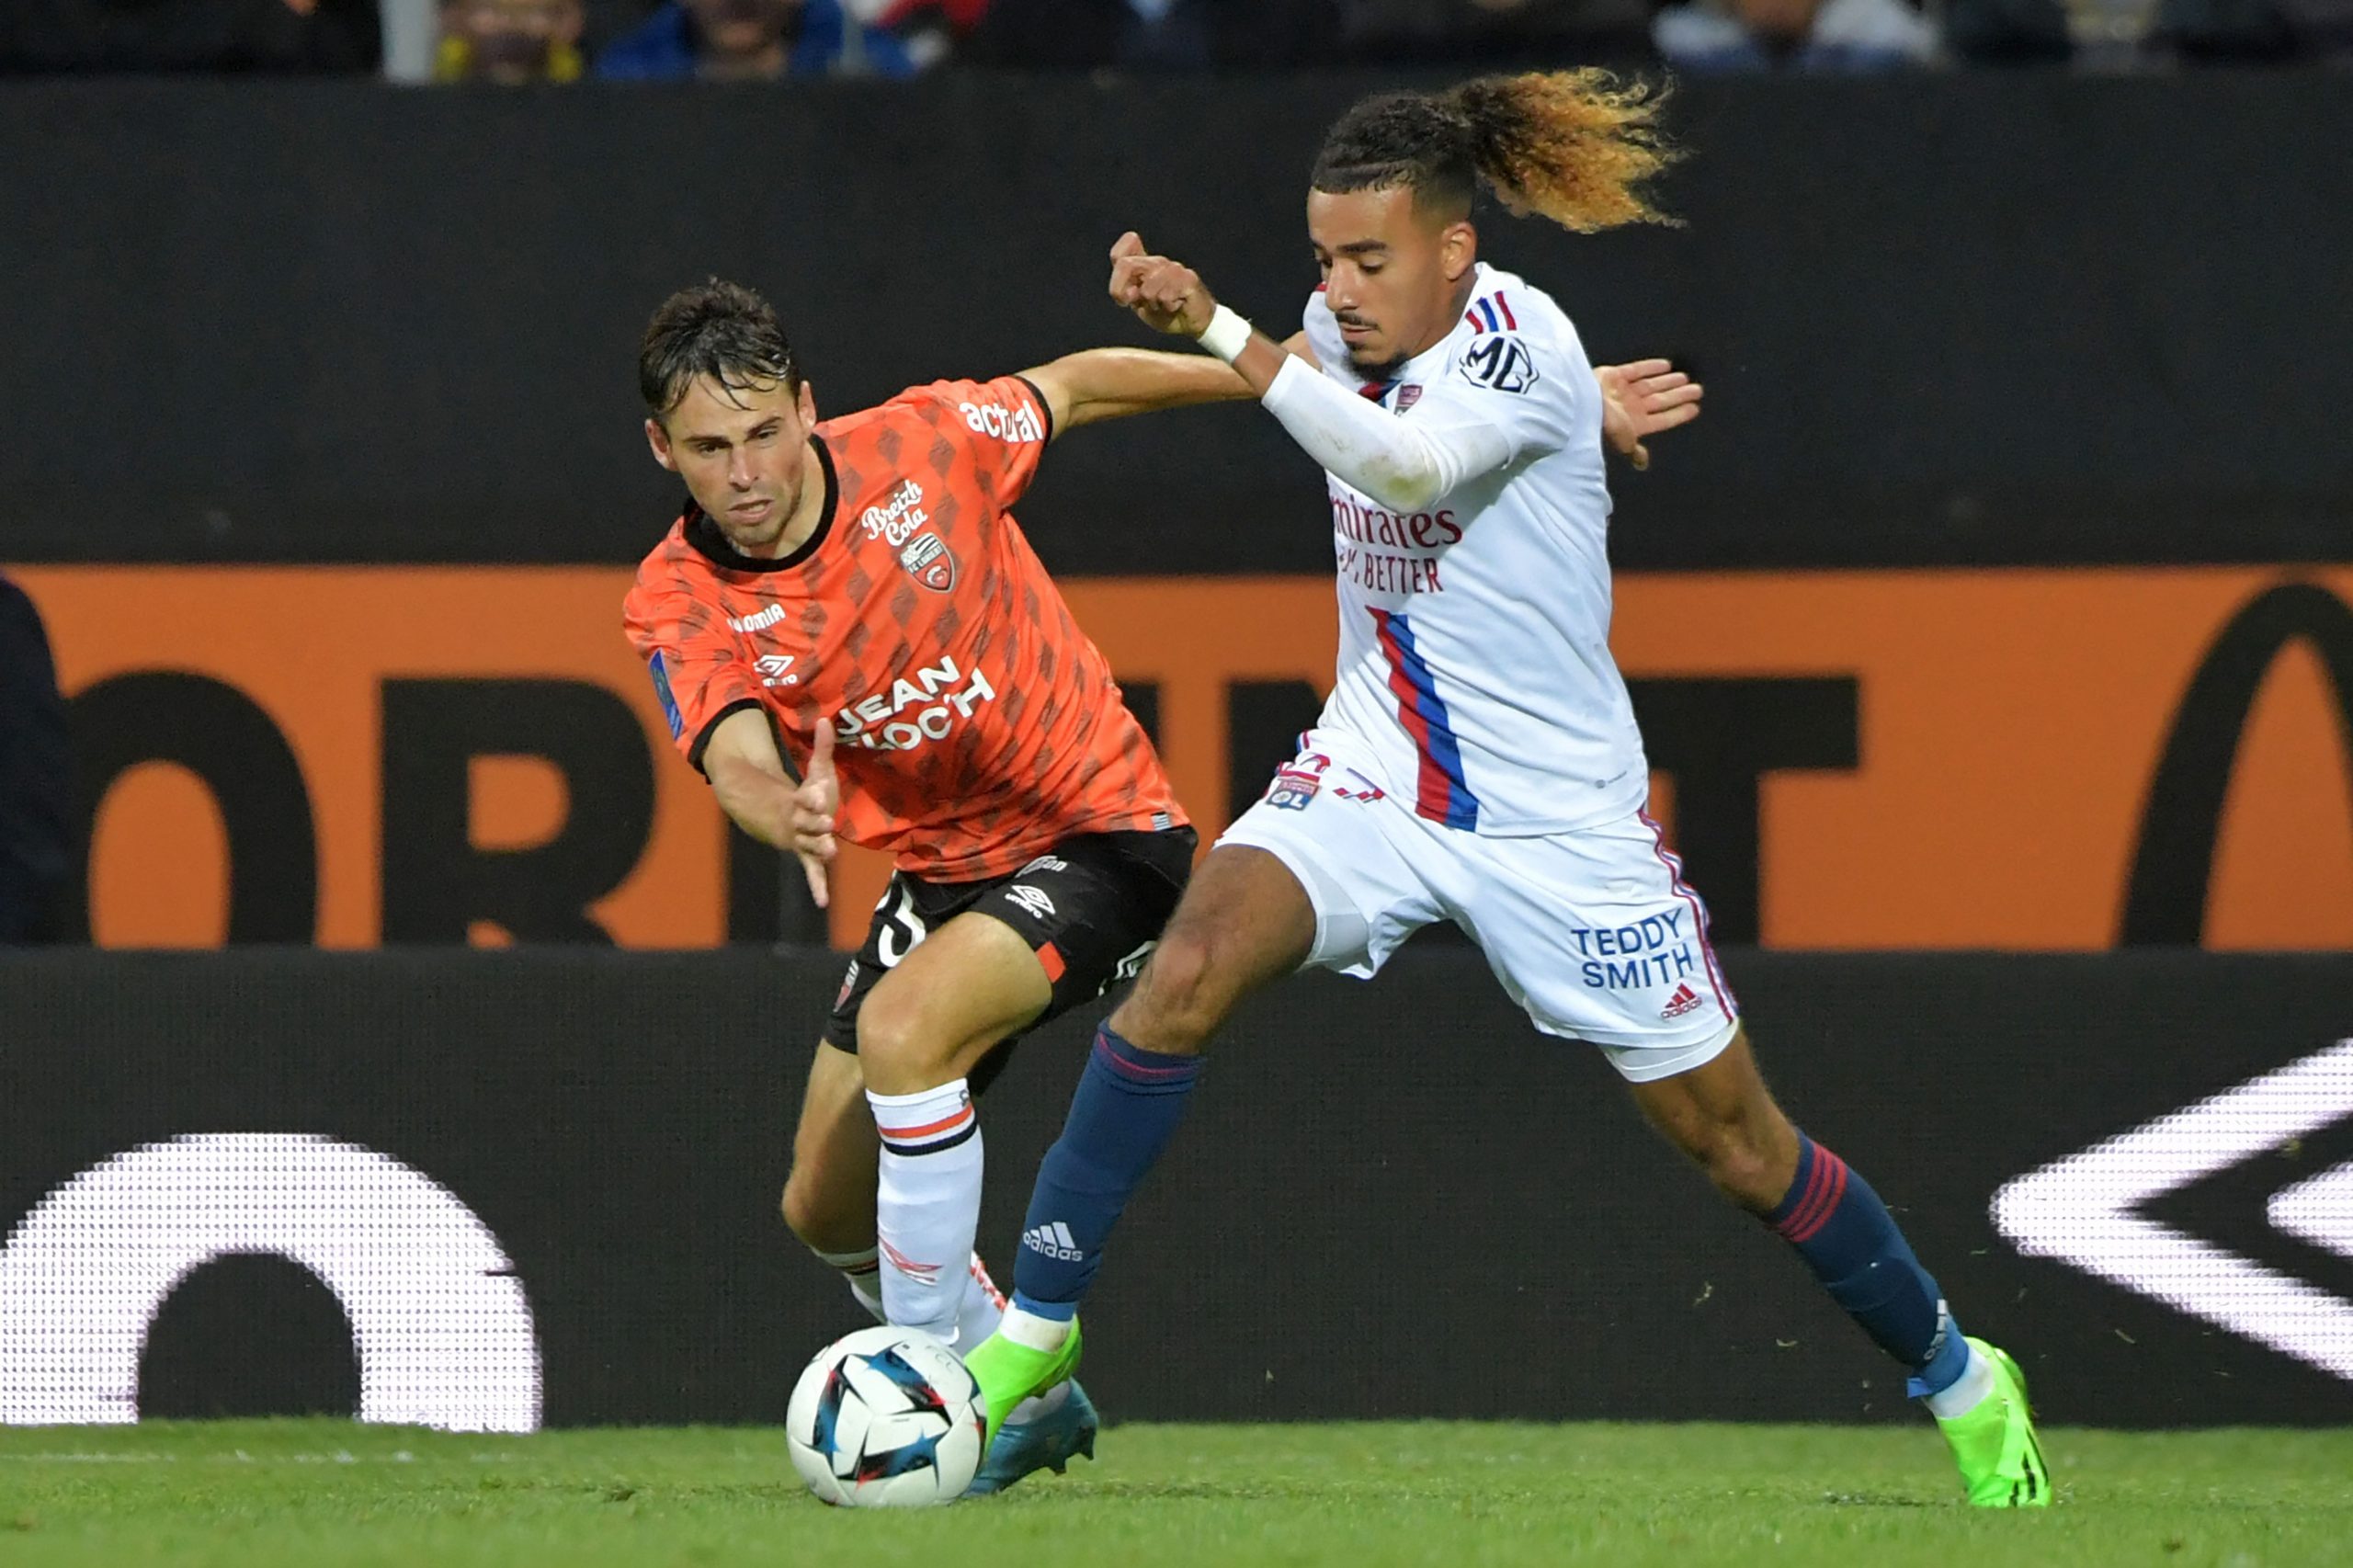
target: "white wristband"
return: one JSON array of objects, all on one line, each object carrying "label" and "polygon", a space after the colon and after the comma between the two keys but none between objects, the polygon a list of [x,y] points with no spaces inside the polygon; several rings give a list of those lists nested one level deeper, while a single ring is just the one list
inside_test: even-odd
[{"label": "white wristband", "polygon": [[1248,345],[1255,331],[1251,323],[1226,305],[1222,303],[1217,306],[1210,324],[1198,338],[1200,347],[1231,365]]}]

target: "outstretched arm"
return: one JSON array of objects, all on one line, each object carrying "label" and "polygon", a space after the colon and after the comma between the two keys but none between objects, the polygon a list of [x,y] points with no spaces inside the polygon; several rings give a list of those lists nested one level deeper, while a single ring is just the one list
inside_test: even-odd
[{"label": "outstretched arm", "polygon": [[1509,437],[1490,424],[1471,423],[1444,427],[1401,420],[1321,374],[1314,359],[1279,345],[1220,306],[1193,270],[1167,258],[1144,255],[1141,240],[1131,233],[1115,251],[1113,297],[1158,331],[1193,337],[1233,369],[1308,454],[1332,473],[1384,506],[1405,512],[1423,509],[1461,484],[1511,460]]},{"label": "outstretched arm", "polygon": [[795,781],[784,762],[764,711],[747,707],[726,717],[711,733],[701,765],[722,809],[748,835],[777,848],[798,854],[814,902],[821,909],[828,906],[829,869],[837,850],[833,830],[841,798],[833,759],[835,731],[830,719],[819,721],[806,776]]},{"label": "outstretched arm", "polygon": [[1248,384],[1227,365],[1199,355],[1106,347],[1072,354],[1020,373],[1047,402],[1056,439],[1070,429],[1108,419],[1201,403],[1245,399],[1255,395]]},{"label": "outstretched arm", "polygon": [[[1206,403],[1243,400],[1258,396],[1261,390],[1235,369],[1217,360],[1192,354],[1108,347],[1074,353],[1022,374],[1047,400],[1055,434],[1097,421]],[[1141,308],[1137,293],[1138,264],[1146,259],[1142,240],[1131,231],[1113,245],[1110,291],[1115,302],[1135,310],[1160,331],[1172,331]],[[1315,367],[1303,332],[1295,335],[1284,348]]]}]

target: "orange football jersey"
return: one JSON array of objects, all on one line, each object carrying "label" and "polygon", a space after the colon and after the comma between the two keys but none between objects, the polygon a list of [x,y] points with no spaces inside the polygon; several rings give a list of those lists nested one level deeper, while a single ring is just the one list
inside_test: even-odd
[{"label": "orange football jersey", "polygon": [[1084,833],[1165,828],[1184,822],[1154,749],[1123,702],[1103,656],[1077,625],[1007,509],[1028,487],[1051,430],[1045,401],[1022,378],[915,387],[879,407],[818,424],[813,443],[826,493],[817,531],[786,558],[744,558],[693,505],[642,563],[624,608],[626,633],[650,666],[676,744],[698,767],[711,728],[736,709],[766,709],[796,770],[805,767],[817,723],[834,723],[842,794],[838,836],[892,855],[901,869],[938,881],[969,881],[1011,872],[1059,840]]}]

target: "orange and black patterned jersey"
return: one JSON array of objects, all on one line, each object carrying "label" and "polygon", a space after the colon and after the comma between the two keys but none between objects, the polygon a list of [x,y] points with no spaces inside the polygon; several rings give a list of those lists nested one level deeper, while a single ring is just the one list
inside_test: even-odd
[{"label": "orange and black patterned jersey", "polygon": [[650,665],[676,743],[698,767],[712,728],[738,708],[766,709],[796,770],[805,767],[817,723],[833,722],[843,799],[836,833],[847,841],[891,853],[901,869],[937,881],[964,881],[1009,873],[1058,841],[1082,833],[1163,829],[1184,821],[1154,747],[1123,702],[1103,656],[1077,625],[1007,509],[1027,488],[1051,430],[1044,398],[1024,379],[915,387],[881,406],[818,425],[813,444],[826,490],[816,532],[789,556],[768,561],[740,556],[706,516],[692,506],[642,563],[624,608],[627,635]]}]

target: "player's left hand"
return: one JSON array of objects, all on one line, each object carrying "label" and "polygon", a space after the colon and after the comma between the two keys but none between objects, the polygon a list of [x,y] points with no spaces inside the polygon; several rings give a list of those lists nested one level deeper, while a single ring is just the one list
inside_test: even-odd
[{"label": "player's left hand", "polygon": [[809,763],[791,798],[789,825],[792,846],[802,866],[813,902],[822,910],[829,905],[829,868],[838,850],[834,833],[839,804],[839,784],[833,759],[835,733],[832,719],[822,716],[817,722]]},{"label": "player's left hand", "polygon": [[1651,358],[1620,365],[1595,367],[1595,375],[1604,398],[1604,434],[1610,446],[1640,471],[1648,468],[1649,455],[1643,438],[1690,422],[1699,416],[1703,388],[1664,358]]},{"label": "player's left hand", "polygon": [[1113,301],[1132,311],[1152,329],[1174,335],[1198,337],[1209,327],[1218,303],[1194,270],[1166,257],[1148,254],[1139,234],[1130,230],[1112,246],[1110,292]]}]

